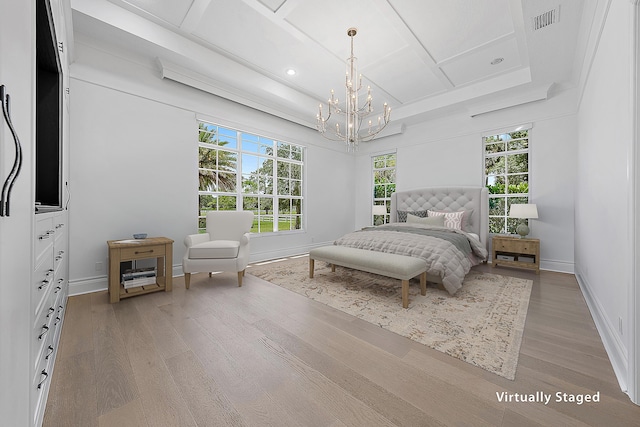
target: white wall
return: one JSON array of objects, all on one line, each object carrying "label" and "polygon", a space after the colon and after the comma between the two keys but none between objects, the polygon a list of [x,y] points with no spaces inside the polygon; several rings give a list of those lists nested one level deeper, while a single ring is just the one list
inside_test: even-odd
[{"label": "white wall", "polygon": [[380,139],[359,152],[357,163],[357,183],[356,226],[361,227],[370,224],[372,199],[371,155],[377,153],[397,150],[397,190],[436,186],[483,186],[483,157],[482,136],[492,131],[532,122],[530,163],[531,185],[530,189],[531,201],[537,204],[540,216],[539,220],[531,220],[531,237],[541,238],[541,269],[573,273],[574,269],[573,225],[574,193],[576,176],[577,124],[574,109],[575,91],[554,94],[549,100],[517,107],[472,118],[463,114],[425,121],[419,125],[409,126],[403,134]]},{"label": "white wall", "polygon": [[631,275],[634,260],[631,258],[633,209],[630,197],[632,185],[630,173],[636,165],[632,165],[632,118],[630,112],[631,99],[629,54],[631,38],[629,14],[632,2],[620,2],[612,1],[586,84],[578,116],[579,140],[575,222],[576,234],[576,273],[623,389],[627,378],[629,351],[632,340],[630,334],[632,317],[628,309],[629,288],[633,285]]},{"label": "white wall", "polygon": [[76,39],[76,60],[71,69],[71,111],[70,184],[72,197],[70,207],[70,294],[106,289],[107,240],[127,238],[137,231],[174,239],[174,274],[181,274],[180,265],[184,249],[183,240],[186,235],[197,231],[197,117],[207,118],[221,124],[307,146],[306,179],[306,231],[267,236],[256,235],[252,240],[252,261],[305,252],[314,246],[328,242],[353,229],[354,190],[350,184],[353,180],[355,158],[343,152],[342,145],[324,141],[315,131],[174,82],[161,79],[154,63],[128,56],[126,52],[100,46],[80,35]]}]

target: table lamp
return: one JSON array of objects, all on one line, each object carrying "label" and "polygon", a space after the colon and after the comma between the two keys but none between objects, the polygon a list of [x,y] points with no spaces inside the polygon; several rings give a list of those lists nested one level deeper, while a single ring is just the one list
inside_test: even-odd
[{"label": "table lamp", "polygon": [[517,227],[516,232],[523,238],[529,234],[530,230],[525,221],[525,219],[538,219],[538,213],[536,204],[511,204],[510,210],[509,217],[522,219],[520,223]]},{"label": "table lamp", "polygon": [[372,212],[373,216],[382,216],[383,218],[381,222],[379,218],[377,218],[379,219],[375,221],[375,225],[379,225],[383,223],[384,223],[384,216],[387,213],[385,205],[374,205],[372,209]]}]

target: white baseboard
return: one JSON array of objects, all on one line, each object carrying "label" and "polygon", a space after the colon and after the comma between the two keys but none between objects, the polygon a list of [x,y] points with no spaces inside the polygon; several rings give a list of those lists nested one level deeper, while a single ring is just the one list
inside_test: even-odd
[{"label": "white baseboard", "polygon": [[573,274],[575,274],[575,264],[572,262],[552,260],[545,259],[541,259],[540,264],[540,269],[542,270]]},{"label": "white baseboard", "polygon": [[68,295],[71,296],[80,295],[88,293],[103,291],[108,289],[108,283],[107,276],[97,276],[99,277],[94,277],[69,281],[69,290]]},{"label": "white baseboard", "polygon": [[591,287],[585,277],[578,272],[576,276],[578,282],[604,346],[613,368],[622,391],[627,392],[628,388],[627,383],[629,364],[627,353],[621,338],[613,324],[611,323],[606,315],[602,305],[597,298],[591,291]]}]

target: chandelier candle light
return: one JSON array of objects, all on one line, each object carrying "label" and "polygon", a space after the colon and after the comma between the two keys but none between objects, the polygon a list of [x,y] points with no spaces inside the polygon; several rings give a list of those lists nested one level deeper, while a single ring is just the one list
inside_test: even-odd
[{"label": "chandelier candle light", "polygon": [[[357,59],[354,55],[353,48],[353,40],[357,32],[357,28],[349,28],[346,33],[351,39],[351,55],[347,60],[347,67],[345,84],[346,88],[346,96],[344,106],[340,105],[338,98],[336,98],[333,89],[328,100],[327,117],[323,116],[323,104],[319,105],[317,117],[317,129],[327,139],[338,141],[345,141],[347,151],[356,151],[359,143],[370,141],[386,127],[390,120],[391,108],[384,102],[382,116],[378,116],[377,123],[373,123],[371,119],[368,120],[368,126],[361,128],[367,117],[373,113],[372,98],[370,85],[367,89],[367,96],[363,106],[359,108],[359,92],[362,88],[362,75],[357,73]],[[333,114],[345,117],[344,130],[341,130],[340,123],[336,121],[334,131],[330,130],[333,126],[328,124]]]}]

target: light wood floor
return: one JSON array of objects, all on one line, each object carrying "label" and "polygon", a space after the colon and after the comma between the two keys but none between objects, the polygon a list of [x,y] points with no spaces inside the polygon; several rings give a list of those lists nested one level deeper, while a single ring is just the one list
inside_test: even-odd
[{"label": "light wood floor", "polygon": [[[175,278],[173,292],[144,295],[109,304],[106,292],[70,297],[44,419],[45,426],[334,426],[640,426],[640,409],[621,391],[574,276],[543,271],[539,276],[525,271],[479,266],[480,270],[534,279],[534,283],[515,382],[507,380],[247,274],[242,288],[237,288],[236,275],[225,273],[208,278],[205,273],[192,276],[191,289],[186,292],[182,278]],[[498,402],[497,394],[529,394],[540,392],[552,394],[551,403]],[[583,404],[555,402],[555,393],[600,395],[600,402]]]}]

